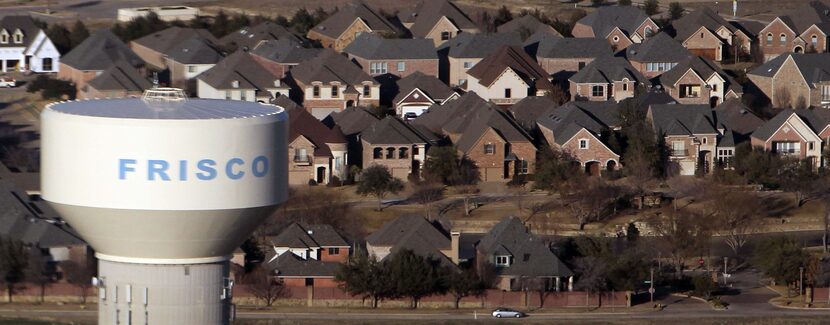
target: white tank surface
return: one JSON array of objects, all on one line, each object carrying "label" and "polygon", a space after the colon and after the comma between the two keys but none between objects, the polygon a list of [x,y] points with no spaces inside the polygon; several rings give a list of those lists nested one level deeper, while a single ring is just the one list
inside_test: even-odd
[{"label": "white tank surface", "polygon": [[41,195],[95,250],[100,261],[97,285],[102,293],[99,298],[99,324],[157,323],[162,324],[228,324],[232,282],[227,279],[228,261],[232,253],[250,234],[287,196],[287,115],[282,108],[272,105],[240,101],[187,99],[179,89],[153,89],[142,98],[86,100],[49,104],[41,115]]}]

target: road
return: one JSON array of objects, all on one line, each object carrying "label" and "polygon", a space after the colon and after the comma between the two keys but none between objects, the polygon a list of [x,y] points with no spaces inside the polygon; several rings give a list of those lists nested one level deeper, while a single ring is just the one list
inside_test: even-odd
[{"label": "road", "polygon": [[[10,6],[0,8],[0,16],[13,15],[32,15],[36,18],[51,22],[65,20],[73,21],[79,19],[115,19],[117,15],[117,10],[121,8],[152,6],[167,4],[163,1],[155,0],[61,0],[52,2],[49,7],[53,14],[49,15],[44,14],[48,6],[44,5]],[[188,0],[188,3],[203,2],[208,2],[211,0]]]}]

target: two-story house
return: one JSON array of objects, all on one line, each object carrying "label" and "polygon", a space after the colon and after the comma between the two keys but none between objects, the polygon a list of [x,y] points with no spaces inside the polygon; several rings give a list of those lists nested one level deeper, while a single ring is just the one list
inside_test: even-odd
[{"label": "two-story house", "polygon": [[660,32],[642,43],[630,46],[625,52],[625,56],[634,67],[647,78],[652,78],[670,70],[682,60],[692,55],[684,46],[664,32]]},{"label": "two-story house", "polygon": [[460,86],[465,84],[467,80],[467,71],[474,66],[485,57],[491,54],[499,49],[503,46],[522,46],[522,42],[518,33],[475,34],[471,33],[465,33],[457,36],[438,47],[439,59],[439,78],[447,83],[451,86]]},{"label": "two-story house", "polygon": [[359,106],[366,107],[379,105],[380,91],[380,84],[357,65],[344,56],[330,49],[325,49],[315,58],[302,62],[291,70],[290,74],[297,87],[291,97],[301,99],[302,105],[317,118],[322,119],[334,112],[338,112],[353,106]]},{"label": "two-story house", "polygon": [[288,156],[289,178],[289,185],[308,185],[311,179],[317,184],[328,184],[336,178],[341,181],[348,177],[348,159],[347,140],[340,131],[339,127],[329,128],[299,105],[294,104],[285,96],[281,96],[273,103],[286,109],[289,114]]},{"label": "two-story house", "polygon": [[745,142],[750,141],[750,135],[762,126],[765,122],[742,103],[740,99],[733,98],[725,101],[719,105],[713,110],[717,121],[717,128],[721,134],[721,138],[718,142],[716,157],[718,165],[725,169],[733,169],[732,160],[737,146]]},{"label": "two-story house", "polygon": [[787,156],[809,161],[816,168],[827,165],[823,158],[823,147],[827,145],[826,141],[830,139],[830,114],[825,110],[811,110],[800,109],[796,110],[784,110],[761,126],[751,136],[751,144],[782,156]]},{"label": "two-story house", "polygon": [[45,32],[36,26],[33,19],[29,16],[21,16],[10,15],[0,18],[0,72],[21,71],[19,72],[29,71],[37,73],[59,72],[60,54],[51,40],[47,37]]},{"label": "two-story house", "polygon": [[[346,137],[347,143],[347,165],[359,167],[364,165],[362,164],[363,152],[363,145],[361,139],[361,133],[379,121],[378,117],[370,113],[363,108],[359,107],[351,107],[342,111],[333,113],[326,117],[322,120],[323,124],[332,129],[339,128],[340,132]],[[354,175],[349,174],[349,180]]]},{"label": "two-story house", "polygon": [[148,64],[150,68],[159,71],[166,70],[168,78],[164,80],[172,86],[189,90],[195,92],[195,82],[188,82],[203,72],[211,68],[223,58],[221,51],[217,48],[218,41],[210,32],[204,29],[183,28],[175,26],[143,37],[130,42],[131,49]]},{"label": "two-story house", "polygon": [[760,51],[764,54],[764,60],[768,61],[786,53],[820,53],[827,52],[827,43],[830,32],[830,7],[819,1],[813,1],[806,5],[797,5],[786,11],[786,13],[775,18],[758,33]]},{"label": "two-story house", "polygon": [[[534,43],[536,60],[543,69],[556,81],[560,83],[567,81],[573,75],[585,67],[598,57],[611,55],[612,51],[611,47],[604,39],[596,38],[564,38],[552,36],[544,36]],[[526,44],[526,51],[528,47]]]},{"label": "two-story house", "polygon": [[91,80],[77,92],[77,98],[115,98],[138,97],[142,95],[144,91],[153,87],[152,82],[145,77],[140,71],[123,61],[118,61]]},{"label": "two-story house", "polygon": [[435,48],[432,42],[426,39],[389,39],[371,34],[363,34],[356,39],[348,46],[343,51],[367,73],[372,76],[391,75],[401,78],[405,77],[415,72],[419,72],[431,76],[438,77],[439,71],[439,59]]},{"label": "two-story house", "polygon": [[574,273],[553,253],[548,242],[531,232],[518,217],[511,216],[504,219],[497,224],[475,244],[475,263],[480,275],[485,272],[493,272],[496,279],[495,287],[500,290],[511,291],[521,291],[538,290],[539,283],[543,284],[541,288],[545,291],[557,291],[572,290]]},{"label": "two-story house", "polygon": [[289,91],[288,86],[284,85],[278,77],[272,74],[259,63],[248,52],[237,51],[216,64],[216,65],[197,76],[197,93],[199,98],[236,100],[268,103],[275,98],[283,95],[287,95]]},{"label": "two-story house", "polygon": [[779,56],[750,71],[747,76],[769,99],[772,106],[784,108],[830,107],[830,53],[813,53],[811,54],[787,54]]},{"label": "two-story house", "polygon": [[370,256],[373,256],[379,260],[383,260],[399,251],[406,249],[413,251],[417,255],[438,259],[441,264],[448,266],[457,264],[459,260],[460,233],[456,232],[449,233],[436,222],[431,222],[420,216],[412,215],[402,215],[384,224],[381,228],[366,237],[366,248]]},{"label": "two-story house", "polygon": [[579,20],[575,24],[572,31],[573,37],[581,37],[602,38],[607,40],[615,50],[619,50],[624,49],[633,44],[640,43],[655,34],[659,31],[659,26],[640,8],[633,6],[603,6]]},{"label": "two-story house", "polygon": [[647,84],[647,79],[638,71],[625,59],[621,57],[607,55],[598,58],[594,60],[584,68],[569,78],[569,87],[572,100],[607,101],[607,100],[620,101],[627,98],[633,97],[636,86]]},{"label": "two-story house", "polygon": [[278,278],[284,285],[294,287],[308,286],[334,288],[338,283],[333,279],[340,264],[347,262],[350,255],[351,246],[346,241],[334,228],[329,225],[320,224],[314,225],[301,225],[297,223],[292,223],[276,236],[267,239],[269,246],[266,250],[266,266],[272,275]]},{"label": "two-story house", "polygon": [[257,47],[250,51],[252,57],[272,73],[280,78],[285,78],[290,70],[304,61],[314,58],[321,53],[322,49],[316,48],[306,48],[301,43],[288,39],[282,39],[278,40],[267,40],[258,43]]},{"label": "two-story house", "polygon": [[377,11],[371,8],[366,4],[360,1],[340,8],[333,14],[308,31],[307,38],[313,40],[318,41],[324,48],[331,48],[336,51],[340,52],[362,33],[373,33],[390,36],[400,35],[402,31],[400,27],[395,25]]},{"label": "two-story house", "polygon": [[570,102],[559,107],[550,109],[536,120],[540,132],[548,146],[567,152],[578,161],[588,175],[598,176],[604,172],[617,170],[620,166],[620,155],[609,148],[604,142],[617,125],[617,116],[619,111],[617,103],[608,101],[600,102],[580,101],[582,102]]},{"label": "two-story house", "polygon": [[387,116],[361,132],[360,137],[362,145],[362,156],[363,169],[373,165],[382,165],[389,169],[393,176],[405,181],[412,177],[417,179],[426,160],[426,152],[430,145],[430,140],[418,130],[395,117]]},{"label": "two-story house", "polygon": [[704,7],[691,12],[672,22],[672,28],[676,39],[693,54],[705,57],[711,60],[720,62],[726,58],[744,53],[749,54],[751,50],[753,38],[741,29],[732,24],[708,7]]},{"label": "two-story house", "polygon": [[680,61],[670,70],[658,76],[659,82],[668,94],[672,96],[678,103],[687,104],[708,104],[715,107],[724,100],[734,98],[740,98],[743,93],[742,87],[715,63],[704,57],[691,55]]},{"label": "two-story house", "polygon": [[428,75],[419,72],[415,72],[395,82],[397,93],[392,101],[397,116],[405,120],[412,119],[420,115],[432,106],[436,104],[441,105],[460,96],[458,93],[434,76]]},{"label": "two-story house", "polygon": [[495,52],[490,54],[473,67],[467,71],[467,80],[466,85],[467,91],[475,92],[484,99],[500,105],[511,105],[528,96],[543,96],[552,90],[554,86],[550,81],[547,73],[520,47],[503,46]]},{"label": "two-story house", "polygon": [[651,105],[646,116],[651,123],[658,137],[664,137],[671,161],[670,172],[685,175],[707,174],[711,172],[716,158],[716,151],[718,139],[720,135],[712,108],[708,105],[663,104],[665,105]]},{"label": "two-story house", "polygon": [[58,78],[72,82],[80,92],[89,81],[99,76],[105,70],[111,67],[117,62],[122,61],[134,68],[138,69],[143,74],[145,70],[145,62],[115,35],[106,28],[93,33],[84,41],[62,57],[58,74]]},{"label": "two-story house", "polygon": [[479,33],[480,31],[477,25],[461,10],[452,2],[446,0],[425,0],[418,3],[418,5],[412,10],[403,10],[399,12],[397,17],[405,28],[406,27],[413,38],[429,39],[433,42],[433,46],[437,46],[462,33]]},{"label": "two-story house", "polygon": [[239,49],[246,51],[252,50],[260,46],[262,42],[269,41],[278,41],[282,40],[304,45],[308,43],[304,38],[294,33],[293,31],[286,27],[270,21],[265,21],[256,25],[243,27],[236,31],[224,36],[219,39],[219,44],[222,44],[225,49],[229,51],[235,51]]}]

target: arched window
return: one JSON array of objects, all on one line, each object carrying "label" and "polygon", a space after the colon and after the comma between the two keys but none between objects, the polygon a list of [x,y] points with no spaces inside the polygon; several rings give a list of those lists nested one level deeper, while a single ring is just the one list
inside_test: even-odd
[{"label": "arched window", "polygon": [[373,158],[376,159],[381,159],[383,154],[382,151],[384,150],[381,148],[374,148],[373,151]]},{"label": "arched window", "polygon": [[408,149],[409,148],[403,147],[401,148],[399,148],[399,158],[409,158]]},{"label": "arched window", "polygon": [[787,39],[786,35],[782,33],[781,35],[780,33],[780,45],[785,45],[785,44],[787,40]]},{"label": "arched window", "polygon": [[13,38],[15,43],[19,44],[23,42],[23,34],[21,31],[17,30],[14,34]]},{"label": "arched window", "polygon": [[391,148],[387,148],[387,150],[386,159],[394,159],[395,151],[396,151],[395,148],[389,147]]},{"label": "arched window", "polygon": [[814,48],[817,48],[818,39],[816,35],[812,35],[811,38],[811,43]]},{"label": "arched window", "polygon": [[772,33],[768,33],[767,36],[766,40],[767,44],[767,45],[771,45],[771,44],[773,41],[773,37]]},{"label": "arched window", "polygon": [[653,35],[653,30],[650,26],[646,26],[644,30],[644,35],[645,37],[649,37]]}]

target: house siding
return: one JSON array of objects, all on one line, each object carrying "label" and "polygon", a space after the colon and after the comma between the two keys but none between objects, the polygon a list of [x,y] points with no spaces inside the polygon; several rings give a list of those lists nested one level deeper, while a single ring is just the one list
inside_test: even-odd
[{"label": "house siding", "polygon": [[457,86],[461,85],[458,80],[466,80],[467,74],[467,70],[470,70],[464,68],[464,62],[470,62],[470,69],[484,58],[460,58],[448,57],[449,68],[449,80],[447,81],[450,86]]},{"label": "house siding", "polygon": [[[373,76],[376,76],[380,74],[371,74],[371,62],[380,63],[387,62],[387,73],[393,75],[403,78],[415,72],[420,72],[427,75],[438,77],[439,69],[439,63],[438,59],[389,59],[377,60],[367,59],[353,55],[349,55],[350,58],[357,62],[364,72]],[[397,71],[397,62],[405,62],[405,67],[404,71]]]},{"label": "house siding", "polygon": [[[765,27],[758,35],[761,51],[766,62],[784,53],[792,52],[794,47],[794,40],[796,36],[780,19],[776,19]],[[786,40],[783,45],[780,42],[780,35],[782,34],[786,35]],[[767,37],[768,33],[772,35],[772,39],[769,43]]]}]

